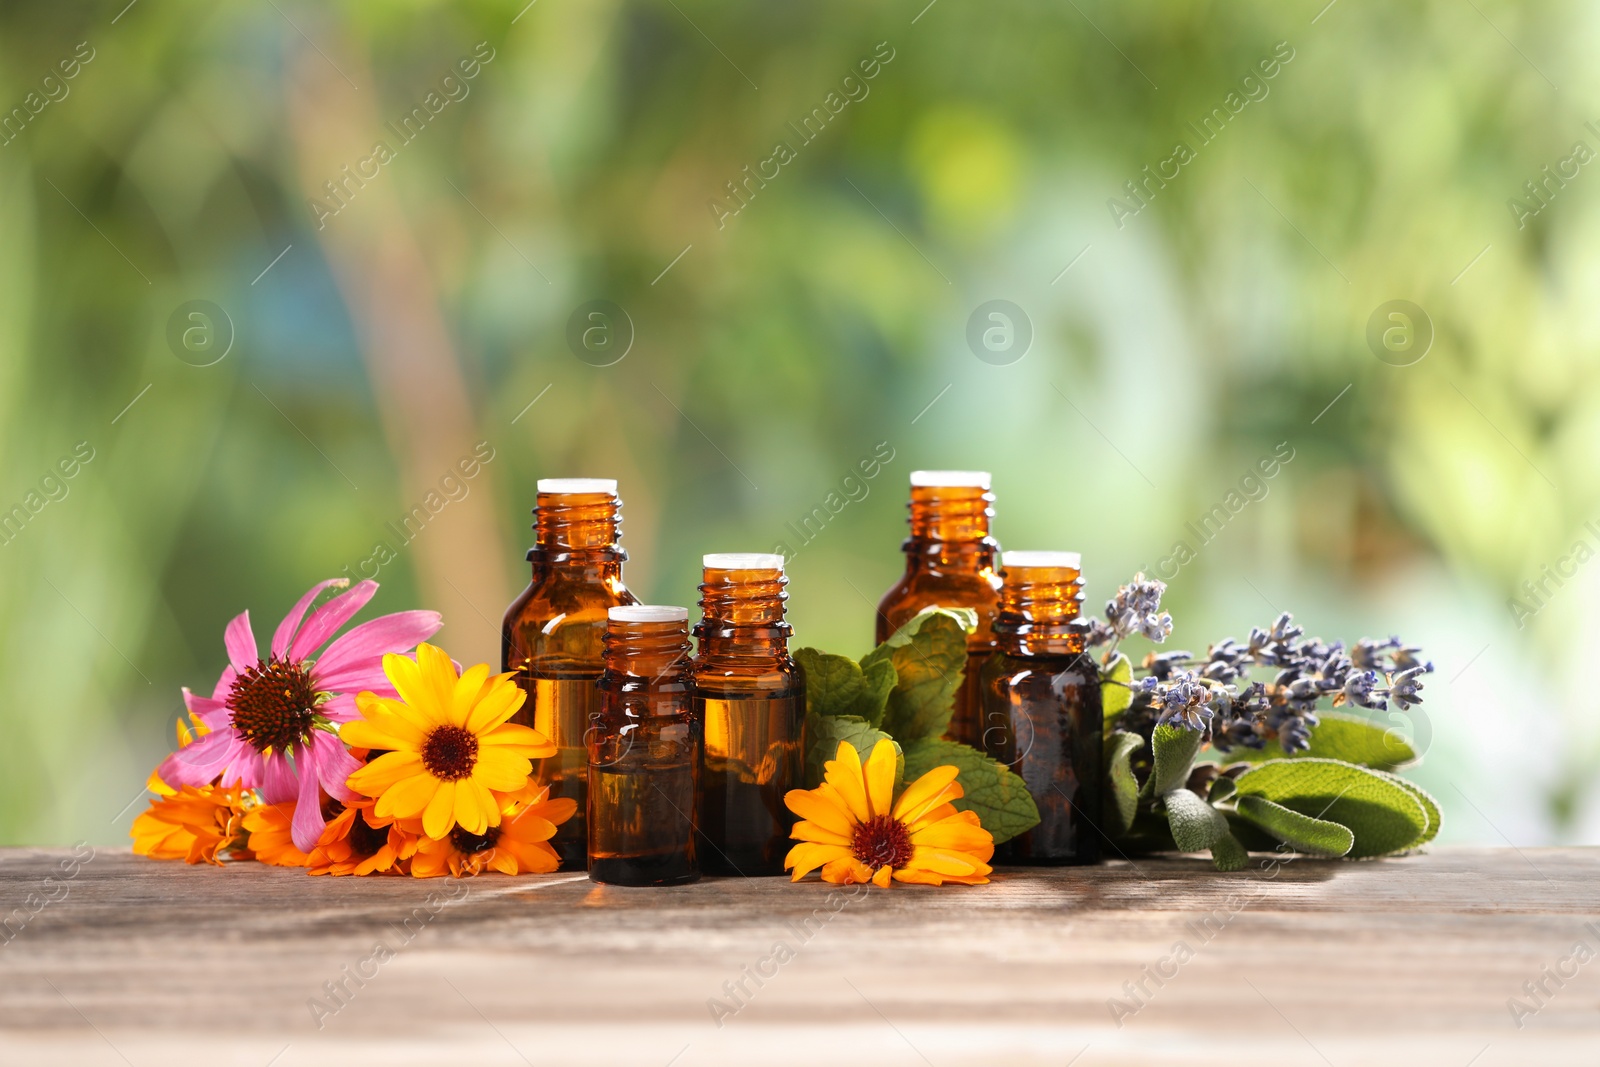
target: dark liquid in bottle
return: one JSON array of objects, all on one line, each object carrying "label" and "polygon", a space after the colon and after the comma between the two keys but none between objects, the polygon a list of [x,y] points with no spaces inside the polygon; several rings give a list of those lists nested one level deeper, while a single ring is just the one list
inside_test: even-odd
[{"label": "dark liquid in bottle", "polygon": [[688,758],[670,763],[651,761],[647,766],[631,765],[626,755],[611,767],[591,767],[588,792],[591,822],[595,829],[589,848],[589,876],[594,881],[627,886],[669,886],[695,881],[701,876],[695,858],[693,811],[695,800],[695,762]]},{"label": "dark liquid in bottle", "polygon": [[783,874],[783,860],[794,843],[788,837],[796,819],[783,804],[783,793],[802,784],[804,699],[796,686],[782,691],[756,696],[702,689],[696,690],[695,711],[704,728],[705,752],[699,803],[700,864],[707,873],[752,876]]}]

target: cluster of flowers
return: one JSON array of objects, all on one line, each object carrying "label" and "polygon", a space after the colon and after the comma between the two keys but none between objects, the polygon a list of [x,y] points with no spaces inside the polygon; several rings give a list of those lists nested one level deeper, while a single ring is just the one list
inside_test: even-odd
[{"label": "cluster of flowers", "polygon": [[[382,616],[334,636],[376,594],[377,583],[320,582],[304,595],[274,632],[267,657],[261,657],[247,612],[230,621],[223,636],[229,660],[209,699],[183,691],[190,720],[178,724],[178,748],[152,773],[148,787],[158,795],[132,826],[135,852],[157,858],[221,864],[226,858],[305,868],[312,874],[474,875],[488,869],[513,874],[555,871],[559,861],[548,841],[576,809],[572,799],[551,800],[531,779],[532,759],[554,754],[555,746],[534,730],[508,721],[526,697],[510,674],[492,675],[486,663],[461,671],[442,650],[424,642],[442,626],[437,612],[413,611]],[[329,588],[344,590],[312,611],[316,598]]]},{"label": "cluster of flowers", "polygon": [[[1286,611],[1268,629],[1252,628],[1246,645],[1229,638],[1211,645],[1202,659],[1186,649],[1149,654],[1142,664],[1149,674],[1133,683],[1133,702],[1126,713],[1125,728],[1136,730],[1169,723],[1206,734],[1214,747],[1226,751],[1239,746],[1258,749],[1275,739],[1287,753],[1307,749],[1318,703],[1328,697],[1335,708],[1345,704],[1385,711],[1391,700],[1402,710],[1421,702],[1422,675],[1433,670],[1433,663],[1418,660],[1418,648],[1407,646],[1396,636],[1384,640],[1361,638],[1350,650],[1341,642],[1326,643],[1317,638],[1302,639],[1303,631]],[[1104,656],[1108,662],[1120,640],[1136,632],[1159,644],[1171,634],[1172,617],[1159,609],[1166,585],[1140,573],[1107,604],[1106,619],[1088,622],[1088,646],[1111,645]],[[1253,666],[1278,670],[1270,684],[1248,679]]]}]

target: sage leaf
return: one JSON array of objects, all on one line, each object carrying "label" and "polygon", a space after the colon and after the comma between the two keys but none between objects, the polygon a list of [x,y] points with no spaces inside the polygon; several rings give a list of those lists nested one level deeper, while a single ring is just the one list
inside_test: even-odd
[{"label": "sage leaf", "polygon": [[1196,852],[1210,849],[1220,838],[1228,833],[1227,821],[1223,814],[1190,790],[1180,787],[1162,795],[1174,841],[1181,852]]},{"label": "sage leaf", "polygon": [[976,625],[976,614],[970,610],[934,608],[918,614],[860,661],[863,672],[876,670],[879,663],[892,664],[896,679],[879,726],[905,745],[942,736],[948,726],[953,712],[954,696],[963,679],[967,655],[966,636]]},{"label": "sage leaf", "polygon": [[1388,772],[1415,762],[1420,758],[1412,745],[1393,730],[1359,716],[1335,712],[1320,712],[1318,725],[1312,728],[1307,750],[1286,754],[1276,741],[1270,741],[1260,750],[1238,748],[1222,756],[1225,763],[1291,758],[1331,758]]},{"label": "sage leaf", "polygon": [[1239,794],[1260,796],[1305,815],[1342,824],[1355,835],[1348,857],[1365,858],[1386,855],[1414,847],[1427,837],[1431,822],[1428,811],[1412,791],[1384,774],[1346,762],[1322,758],[1275,759],[1254,766],[1234,781]]},{"label": "sage leaf", "polygon": [[1103,822],[1110,837],[1120,837],[1131,828],[1138,807],[1139,787],[1131,762],[1133,754],[1143,748],[1145,740],[1136,734],[1117,730],[1106,739],[1104,750],[1104,779],[1109,785],[1103,800]]},{"label": "sage leaf", "polygon": [[1230,872],[1242,869],[1249,863],[1248,853],[1242,844],[1230,833],[1225,832],[1210,846],[1215,869],[1221,872]]},{"label": "sage leaf", "polygon": [[905,748],[905,774],[907,782],[914,782],[918,777],[939,766],[952,765],[959,769],[958,781],[964,795],[953,802],[957,809],[976,813],[982,825],[999,844],[1029,830],[1040,822],[1037,806],[1022,779],[1009,769],[971,746],[943,740],[926,739]]},{"label": "sage leaf", "polygon": [[1414,783],[1398,775],[1380,771],[1373,771],[1408,790],[1423,807],[1429,819],[1429,826],[1425,834],[1408,847],[1414,849],[1428,843],[1436,837],[1441,826],[1442,818],[1438,803],[1430,794]]},{"label": "sage leaf", "polygon": [[1105,734],[1109,736],[1116,728],[1122,714],[1132,703],[1132,663],[1124,653],[1116,652],[1110,662],[1101,666],[1100,673],[1101,693]]},{"label": "sage leaf", "polygon": [[1348,828],[1338,823],[1311,817],[1256,795],[1244,795],[1239,798],[1236,808],[1238,814],[1302,853],[1325,856],[1342,856],[1348,853],[1354,844],[1354,835]]},{"label": "sage leaf", "polygon": [[1186,783],[1203,740],[1203,732],[1169,724],[1156,726],[1152,738],[1153,768],[1143,788],[1143,795],[1162,796]]}]

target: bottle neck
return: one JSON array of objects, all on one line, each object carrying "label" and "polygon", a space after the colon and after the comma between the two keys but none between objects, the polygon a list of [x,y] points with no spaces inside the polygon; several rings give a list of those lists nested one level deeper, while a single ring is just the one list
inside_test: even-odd
[{"label": "bottle neck", "polygon": [[729,660],[770,662],[775,666],[787,659],[787,649],[793,626],[785,621],[787,578],[780,569],[730,570],[706,568],[700,589],[702,617],[693,630],[699,640],[701,660]]},{"label": "bottle neck", "polygon": [[539,493],[534,514],[535,543],[526,556],[537,572],[540,564],[567,564],[596,569],[596,578],[619,577],[621,564],[628,557],[620,546],[621,526],[621,501],[617,496],[607,493]]},{"label": "bottle neck", "polygon": [[1007,567],[1001,589],[998,611],[993,627],[997,649],[1015,655],[1070,655],[1084,652],[1088,625],[1080,619],[1083,597],[1080,571],[1064,567]]},{"label": "bottle neck", "polygon": [[647,678],[654,682],[686,681],[689,668],[689,654],[692,648],[686,621],[658,622],[626,622],[610,618],[604,638],[604,665],[607,670],[620,674]]},{"label": "bottle neck", "polygon": [[907,573],[932,570],[976,573],[994,568],[999,548],[998,542],[990,535],[990,523],[993,516],[993,493],[977,487],[912,486],[909,508],[910,535],[901,546],[907,558]]}]

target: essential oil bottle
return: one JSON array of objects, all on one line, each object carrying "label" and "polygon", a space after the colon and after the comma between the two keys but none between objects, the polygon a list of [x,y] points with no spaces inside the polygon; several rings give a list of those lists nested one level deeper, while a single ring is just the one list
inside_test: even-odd
[{"label": "essential oil bottle", "polygon": [[994,626],[996,645],[981,674],[982,749],[1023,778],[1037,806],[1042,821],[1031,830],[997,847],[996,864],[1056,865],[1099,863],[1101,856],[1099,825],[1102,799],[1102,706],[1097,667],[1085,650],[1086,625],[1079,618],[1082,599],[1080,555],[1072,552],[1007,552],[1002,555],[1003,579],[1000,607]]},{"label": "essential oil bottle", "polygon": [[803,675],[787,650],[792,628],[784,619],[787,594],[782,554],[711,554],[703,557],[702,618],[694,629],[700,651],[693,664],[693,708],[704,735],[704,759],[697,797],[701,866],[707,873],[750,876],[782,874],[794,820],[782,801],[787,790],[803,787],[805,695]]},{"label": "essential oil bottle", "polygon": [[901,545],[907,561],[904,576],[879,600],[875,639],[880,643],[906,622],[928,607],[971,608],[978,613],[978,629],[968,637],[968,657],[963,684],[957,692],[953,717],[945,737],[979,748],[977,680],[993,644],[992,624],[997,610],[1000,580],[995,567],[1000,545],[990,535],[994,496],[990,489],[990,473],[978,471],[913,471],[910,476],[910,535]]},{"label": "essential oil bottle", "polygon": [[610,608],[604,644],[605,669],[599,681],[600,705],[587,734],[589,876],[593,881],[628,886],[669,886],[699,879],[694,816],[701,757],[702,732],[692,709],[688,611],[682,607],[636,605]]},{"label": "essential oil bottle", "polygon": [[602,642],[609,607],[638,603],[622,582],[621,507],[616,481],[597,479],[541,479],[538,483],[534,546],[526,554],[532,570],[531,583],[506,611],[502,631],[502,671],[517,671],[517,680],[529,696],[513,720],[534,728],[558,745],[557,754],[534,762],[535,781],[549,788],[551,797],[569,797],[578,804],[575,816],[559,827],[552,843],[566,869],[582,869],[586,861],[587,758],[583,736],[599,707],[598,681],[603,668]]}]

